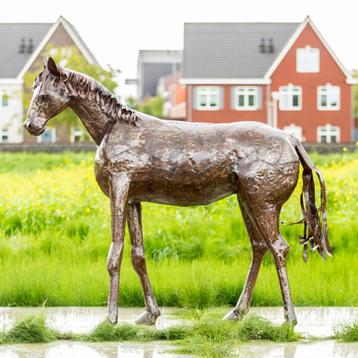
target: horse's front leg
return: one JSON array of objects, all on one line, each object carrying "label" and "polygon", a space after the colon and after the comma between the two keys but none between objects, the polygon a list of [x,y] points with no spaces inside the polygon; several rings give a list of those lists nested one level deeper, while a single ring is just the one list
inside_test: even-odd
[{"label": "horse's front leg", "polygon": [[160,311],[155,298],[147,272],[144,250],[142,229],[141,210],[141,203],[136,203],[134,204],[129,204],[127,209],[128,225],[131,239],[132,249],[131,257],[133,266],[140,279],[143,290],[146,307],[146,311],[136,320],[136,324],[143,324],[150,325],[155,324],[156,320],[160,316]]},{"label": "horse's front leg", "polygon": [[128,193],[130,180],[127,174],[123,173],[113,174],[109,179],[109,192],[111,212],[112,240],[109,251],[107,261],[107,267],[110,277],[110,282],[108,306],[108,318],[111,323],[116,323],[118,318],[118,293],[119,287],[120,269],[122,258],[124,239]]}]

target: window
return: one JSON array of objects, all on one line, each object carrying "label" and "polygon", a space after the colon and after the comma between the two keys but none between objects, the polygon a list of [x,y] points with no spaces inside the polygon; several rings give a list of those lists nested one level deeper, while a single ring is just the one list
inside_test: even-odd
[{"label": "window", "polygon": [[328,84],[324,86],[319,86],[317,89],[317,106],[319,110],[339,110],[340,108],[340,87],[338,86],[333,86],[329,84]]},{"label": "window", "polygon": [[9,141],[9,130],[5,128],[3,128],[0,132],[0,142],[3,143],[8,143]]},{"label": "window", "polygon": [[236,87],[234,88],[233,99],[234,103],[233,104],[233,108],[237,110],[257,110],[258,108],[258,88],[256,87]]},{"label": "window", "polygon": [[38,143],[46,144],[53,143],[56,141],[56,133],[55,128],[48,128],[50,127],[46,128],[42,135],[38,137]]},{"label": "window", "polygon": [[309,46],[304,47],[306,48],[298,48],[296,52],[296,68],[297,72],[304,73],[315,73],[319,72],[320,64],[320,53],[318,48],[312,48]]},{"label": "window", "polygon": [[8,107],[9,103],[9,95],[6,94],[2,94],[0,100],[0,107]]},{"label": "window", "polygon": [[294,136],[300,140],[302,140],[302,128],[299,126],[294,125],[296,124],[290,124],[289,126],[285,126],[283,129],[285,132],[289,134]]},{"label": "window", "polygon": [[340,128],[336,126],[333,126],[329,124],[324,125],[326,126],[321,126],[317,128],[317,139],[319,143],[339,143],[340,141]]},{"label": "window", "polygon": [[220,107],[220,88],[218,87],[214,87],[210,86],[212,87],[198,87],[197,90],[197,109],[202,110],[218,110]]},{"label": "window", "polygon": [[279,106],[280,110],[301,110],[302,106],[302,88],[299,86],[294,86],[291,84],[287,86],[281,86],[279,89]]},{"label": "window", "polygon": [[78,128],[72,128],[71,137],[71,142],[74,143],[78,143],[83,141],[83,138],[84,134],[83,130],[82,130]]}]

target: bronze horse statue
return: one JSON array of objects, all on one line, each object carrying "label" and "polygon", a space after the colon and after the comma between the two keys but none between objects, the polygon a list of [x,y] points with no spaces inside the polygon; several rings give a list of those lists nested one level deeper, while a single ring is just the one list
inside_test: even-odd
[{"label": "bronze horse statue", "polygon": [[[130,109],[122,105],[116,97],[95,80],[84,75],[58,66],[50,57],[44,69],[35,80],[33,87],[33,96],[24,126],[32,135],[40,135],[45,129],[47,122],[69,106],[79,117],[98,147],[95,160],[95,177],[101,189],[110,199],[112,238],[107,261],[107,266],[110,277],[108,315],[110,322],[116,323],[118,316],[118,295],[125,229],[127,221],[132,245],[131,257],[134,268],[139,276],[144,293],[146,311],[136,320],[137,324],[154,324],[160,313],[148,276],[144,254],[141,215],[141,201],[181,206],[206,205],[233,194],[237,196],[252,247],[253,257],[245,285],[235,308],[224,319],[239,319],[248,311],[255,283],[263,256],[269,249],[275,261],[283,299],[285,319],[292,325],[297,324],[290,291],[285,262],[289,247],[279,231],[279,217],[282,206],[288,199],[297,185],[300,163],[303,167],[303,186],[301,200],[305,230],[302,239],[304,246],[310,245],[324,257],[331,253],[327,235],[326,214],[326,198],[324,180],[297,139],[278,129],[256,122],[242,122],[223,124],[194,123],[162,120]],[[321,188],[321,207],[316,209],[313,171],[318,175]]]}]

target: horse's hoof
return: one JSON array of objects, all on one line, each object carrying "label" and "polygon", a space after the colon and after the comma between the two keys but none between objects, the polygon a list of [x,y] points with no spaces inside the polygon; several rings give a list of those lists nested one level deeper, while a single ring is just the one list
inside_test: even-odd
[{"label": "horse's hoof", "polygon": [[116,324],[118,320],[118,314],[115,312],[110,312],[108,315],[108,321],[112,324]]},{"label": "horse's hoof", "polygon": [[241,320],[247,313],[248,312],[248,308],[247,307],[245,308],[236,308],[229,312],[223,319],[226,320]]},{"label": "horse's hoof", "polygon": [[288,325],[292,327],[293,329],[297,324],[297,319],[295,318],[291,320],[286,320],[284,323],[284,325]]},{"label": "horse's hoof", "polygon": [[141,325],[154,325],[157,319],[160,315],[160,312],[159,312],[155,314],[148,311],[146,311],[142,313],[135,322],[136,324]]},{"label": "horse's hoof", "polygon": [[235,309],[231,311],[227,314],[227,315],[223,317],[223,320],[240,320],[242,317],[243,316],[239,314],[239,311],[238,313]]}]

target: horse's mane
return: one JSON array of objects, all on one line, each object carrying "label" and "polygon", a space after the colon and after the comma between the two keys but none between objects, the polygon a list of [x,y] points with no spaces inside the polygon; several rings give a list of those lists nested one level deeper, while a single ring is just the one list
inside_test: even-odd
[{"label": "horse's mane", "polygon": [[63,81],[69,91],[70,95],[83,97],[96,103],[105,114],[110,117],[112,121],[122,121],[136,126],[140,118],[134,110],[127,107],[120,103],[117,97],[115,96],[101,84],[99,82],[92,78],[83,74],[67,69],[61,69],[65,74]]}]

